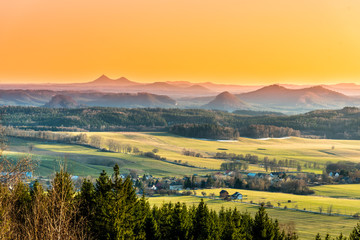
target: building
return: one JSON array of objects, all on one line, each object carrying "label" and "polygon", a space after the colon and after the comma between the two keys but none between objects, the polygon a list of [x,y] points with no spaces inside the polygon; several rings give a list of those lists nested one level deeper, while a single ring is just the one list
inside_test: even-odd
[{"label": "building", "polygon": [[231,194],[231,199],[234,200],[242,200],[243,199],[243,195],[241,193],[237,192],[235,193],[232,195]]},{"label": "building", "polygon": [[229,195],[229,193],[225,190],[221,190],[220,193],[220,198],[224,198],[224,199],[228,197]]},{"label": "building", "polygon": [[183,190],[183,185],[177,185],[173,184],[175,185],[171,184],[170,185],[169,189],[172,190],[180,191]]}]

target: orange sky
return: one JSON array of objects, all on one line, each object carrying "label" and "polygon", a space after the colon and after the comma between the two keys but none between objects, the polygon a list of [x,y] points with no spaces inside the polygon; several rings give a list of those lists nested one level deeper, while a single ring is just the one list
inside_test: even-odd
[{"label": "orange sky", "polygon": [[207,81],[242,84],[307,83],[360,82],[360,1],[356,0],[197,0],[69,0],[54,1],[47,0],[5,0],[0,2],[0,83],[47,82],[82,82],[92,80],[104,73],[113,78],[124,76],[132,80],[142,82],[176,80],[187,80],[195,82]]}]

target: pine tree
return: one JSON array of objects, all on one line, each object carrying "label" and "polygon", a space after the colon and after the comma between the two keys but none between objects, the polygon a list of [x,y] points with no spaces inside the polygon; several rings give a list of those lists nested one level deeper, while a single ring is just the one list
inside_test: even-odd
[{"label": "pine tree", "polygon": [[147,215],[145,221],[145,226],[146,239],[149,240],[156,240],[160,239],[159,236],[158,226],[157,223],[154,218],[152,213],[151,213]]},{"label": "pine tree", "polygon": [[256,240],[260,240],[275,239],[276,234],[276,230],[274,225],[266,212],[264,207],[262,206],[261,206],[255,216],[254,223],[252,231],[253,239]]},{"label": "pine tree", "polygon": [[360,240],[360,224],[358,223],[351,233],[350,232],[349,239],[350,240]]},{"label": "pine tree", "polygon": [[80,192],[78,196],[79,208],[79,215],[84,219],[85,223],[90,229],[90,225],[86,224],[86,223],[91,222],[92,222],[94,216],[95,204],[95,189],[93,184],[88,180],[84,180],[81,187]]},{"label": "pine tree", "polygon": [[114,202],[112,190],[112,183],[110,178],[104,170],[96,181],[95,188],[95,195],[94,193],[95,198],[94,217],[91,223],[91,229],[93,234],[95,238],[102,239],[114,239],[114,231],[112,225],[112,221],[113,207],[112,205]]},{"label": "pine tree", "polygon": [[208,239],[210,236],[209,221],[210,216],[209,211],[206,205],[203,200],[202,198],[201,201],[196,209],[195,215],[193,221],[193,235],[194,239],[202,240],[203,239]]}]

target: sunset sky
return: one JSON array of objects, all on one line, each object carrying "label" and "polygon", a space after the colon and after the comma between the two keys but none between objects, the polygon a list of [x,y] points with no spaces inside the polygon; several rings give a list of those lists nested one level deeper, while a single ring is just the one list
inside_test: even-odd
[{"label": "sunset sky", "polygon": [[211,81],[220,83],[253,84],[288,83],[309,84],[347,82],[360,83],[360,1],[356,0],[187,0],[104,0],[63,0],[59,1],[43,0],[2,0],[0,4],[0,83],[77,82],[91,81],[104,73],[113,79],[124,76],[134,81],[142,82],[186,80],[196,82]]}]

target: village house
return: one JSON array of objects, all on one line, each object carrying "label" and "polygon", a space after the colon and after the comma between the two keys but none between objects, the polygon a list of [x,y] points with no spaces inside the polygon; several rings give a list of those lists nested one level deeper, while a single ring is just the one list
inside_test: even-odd
[{"label": "village house", "polygon": [[183,190],[183,185],[181,184],[172,183],[172,185],[171,183],[169,189],[172,190],[180,191]]},{"label": "village house", "polygon": [[234,200],[242,200],[243,199],[243,195],[241,193],[237,192],[235,193],[232,195],[231,194],[231,199]]},{"label": "village house", "polygon": [[220,198],[223,198],[224,199],[228,197],[229,195],[229,193],[225,190],[221,190],[220,193]]}]

